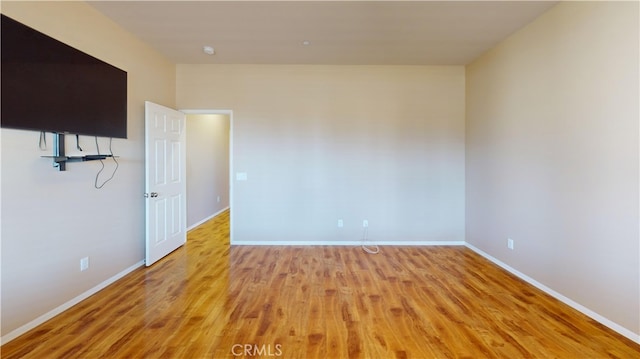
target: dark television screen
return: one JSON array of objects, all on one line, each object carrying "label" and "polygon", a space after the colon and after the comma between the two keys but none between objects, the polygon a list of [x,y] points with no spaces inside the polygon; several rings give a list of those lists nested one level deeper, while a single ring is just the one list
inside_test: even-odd
[{"label": "dark television screen", "polygon": [[1,19],[1,86],[0,123],[2,127],[20,129],[108,137],[127,138],[127,76],[126,72],[24,25],[2,14]]}]

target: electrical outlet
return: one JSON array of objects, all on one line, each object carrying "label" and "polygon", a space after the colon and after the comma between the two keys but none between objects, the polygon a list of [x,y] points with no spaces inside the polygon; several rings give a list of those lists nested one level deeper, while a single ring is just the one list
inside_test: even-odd
[{"label": "electrical outlet", "polygon": [[217,196],[217,201],[219,204],[220,200],[220,196]]},{"label": "electrical outlet", "polygon": [[363,227],[365,228],[369,226],[369,224],[368,220],[364,219],[366,220],[363,220]]},{"label": "electrical outlet", "polygon": [[342,219],[338,219],[337,224],[338,228],[342,228],[344,225],[344,223]]},{"label": "electrical outlet", "polygon": [[513,250],[514,248],[514,240],[510,238],[508,238],[507,241],[507,245],[508,249]]},{"label": "electrical outlet", "polygon": [[80,270],[83,271],[87,270],[89,267],[89,257],[85,257],[80,260]]}]

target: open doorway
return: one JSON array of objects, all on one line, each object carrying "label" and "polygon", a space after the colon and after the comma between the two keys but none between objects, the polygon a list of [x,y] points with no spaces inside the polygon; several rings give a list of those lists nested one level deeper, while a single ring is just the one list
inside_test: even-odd
[{"label": "open doorway", "polygon": [[187,189],[187,230],[193,229],[232,207],[231,195],[232,191],[231,171],[232,112],[227,110],[181,110],[187,115],[186,126],[186,167]]}]

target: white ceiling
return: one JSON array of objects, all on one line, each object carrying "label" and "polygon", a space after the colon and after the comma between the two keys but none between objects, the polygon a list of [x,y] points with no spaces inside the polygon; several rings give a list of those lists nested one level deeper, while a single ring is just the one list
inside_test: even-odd
[{"label": "white ceiling", "polygon": [[[557,3],[553,1],[89,1],[92,6],[153,47],[175,63],[264,64],[425,65],[462,65],[467,64]],[[201,51],[204,45],[215,47],[216,55],[206,55]],[[311,43],[308,47],[302,44],[305,39]]]}]

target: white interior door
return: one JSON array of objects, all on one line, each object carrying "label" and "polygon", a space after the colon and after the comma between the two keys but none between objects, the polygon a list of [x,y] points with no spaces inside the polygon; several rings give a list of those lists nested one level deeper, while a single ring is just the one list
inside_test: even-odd
[{"label": "white interior door", "polygon": [[147,101],[145,105],[145,174],[146,185],[145,189],[146,213],[146,246],[145,262],[148,267],[186,242],[186,161],[185,146],[186,138],[185,133],[186,117],[184,113]]}]

